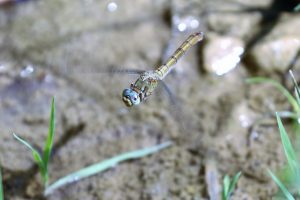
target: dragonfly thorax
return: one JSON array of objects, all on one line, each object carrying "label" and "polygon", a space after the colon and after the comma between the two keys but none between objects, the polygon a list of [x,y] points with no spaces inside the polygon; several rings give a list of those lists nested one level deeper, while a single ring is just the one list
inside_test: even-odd
[{"label": "dragonfly thorax", "polygon": [[132,83],[131,86],[129,89],[125,89],[122,94],[122,99],[126,106],[130,107],[138,104],[146,99],[147,97],[151,95],[154,90],[157,86],[158,82],[158,80],[151,78],[146,78],[145,80],[143,76],[140,76],[133,85]]}]

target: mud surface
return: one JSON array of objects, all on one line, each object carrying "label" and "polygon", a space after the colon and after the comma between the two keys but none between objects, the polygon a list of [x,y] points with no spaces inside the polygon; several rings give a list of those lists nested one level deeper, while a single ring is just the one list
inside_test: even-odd
[{"label": "mud surface", "polygon": [[[292,1],[239,1],[183,1],[114,1],[115,5],[110,1],[82,0],[63,0],[33,1],[18,3],[6,3],[0,6],[0,157],[6,199],[23,200],[27,199],[72,200],[80,199],[143,200],[184,199],[188,200],[219,199],[222,179],[225,174],[233,175],[239,171],[243,172],[232,199],[270,199],[276,192],[276,187],[268,175],[266,169],[276,170],[284,165],[285,160],[276,123],[270,115],[276,111],[289,110],[290,106],[281,93],[269,85],[246,85],[244,79],[257,75],[267,76],[291,86],[286,70],[293,68],[296,77],[300,77],[300,60],[296,60],[300,45],[300,15],[290,12],[297,3]],[[12,132],[16,133],[42,149],[47,134],[51,96],[56,97],[56,125],[55,146],[49,167],[50,183],[69,173],[118,154],[172,140],[173,146],[156,154],[141,159],[123,163],[108,171],[67,186],[46,197],[42,197],[42,186],[38,171],[28,150],[13,139]],[[172,92],[176,103],[172,102],[162,86],[141,106],[129,109],[124,106],[120,95],[123,89],[136,79],[135,75],[105,73],[117,69],[133,69],[152,70],[164,61],[189,34],[196,31],[204,31],[205,40],[189,51],[178,63],[175,70],[164,80]]]}]

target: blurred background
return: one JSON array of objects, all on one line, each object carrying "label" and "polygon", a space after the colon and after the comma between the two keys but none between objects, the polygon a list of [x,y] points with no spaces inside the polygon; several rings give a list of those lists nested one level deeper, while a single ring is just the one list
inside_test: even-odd
[{"label": "blurred background", "polygon": [[[300,14],[292,11],[299,1],[291,0],[157,0],[150,1],[120,0],[26,0],[0,0],[0,158],[6,199],[22,200],[29,199],[83,199],[90,200],[99,199],[122,200],[143,199],[147,200],[178,199],[194,200],[205,199],[219,199],[223,175],[243,171],[232,199],[268,199],[276,193],[277,187],[267,174],[265,168],[275,170],[282,166],[285,161],[275,120],[266,116],[277,111],[290,109],[288,103],[282,94],[269,85],[245,85],[245,79],[254,76],[263,76],[275,79],[291,88],[292,84],[287,72],[292,68],[296,78],[300,76],[299,50],[300,46]],[[49,168],[50,183],[67,174],[120,153],[157,144],[170,140],[176,144],[158,154],[138,160],[124,163],[106,172],[70,185],[59,190],[45,198],[41,196],[42,187],[38,172],[29,151],[12,138],[13,131],[25,138],[39,148],[43,148],[47,132],[51,99],[54,95],[56,102],[56,131],[54,149]],[[205,32],[205,39],[189,50],[165,79],[165,83],[172,93],[171,97],[161,86],[145,103],[133,108],[128,108],[122,103],[121,94],[139,76],[122,73],[111,73],[115,71],[130,69],[153,70],[163,63],[190,34],[199,31]],[[267,119],[263,126],[255,126],[259,119]]]}]

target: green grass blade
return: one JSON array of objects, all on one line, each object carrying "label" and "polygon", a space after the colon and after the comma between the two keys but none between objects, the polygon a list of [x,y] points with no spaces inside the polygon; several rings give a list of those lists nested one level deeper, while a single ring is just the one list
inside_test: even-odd
[{"label": "green grass blade", "polygon": [[4,198],[3,188],[2,184],[2,180],[1,167],[0,169],[0,200],[3,200]]},{"label": "green grass blade", "polygon": [[260,77],[256,77],[254,78],[250,78],[246,80],[246,83],[251,83],[249,84],[256,83],[267,83],[271,84],[277,88],[287,99],[292,106],[295,113],[300,114],[300,108],[295,98],[291,95],[289,91],[283,87],[280,83],[274,80],[268,78]]},{"label": "green grass blade", "polygon": [[238,172],[233,178],[230,184],[229,189],[228,196],[230,196],[234,189],[241,174],[241,172]]},{"label": "green grass blade", "polygon": [[38,151],[35,149],[27,142],[23,139],[18,136],[14,133],[13,134],[13,135],[19,142],[23,144],[31,150],[33,157],[36,163],[38,164],[40,172],[43,174],[45,174],[45,170],[43,161]]},{"label": "green grass blade", "polygon": [[297,82],[293,74],[292,70],[289,70],[290,75],[292,78],[294,84],[295,90],[295,94],[299,107],[300,105],[300,90]]},{"label": "green grass blade", "polygon": [[70,174],[58,180],[51,185],[45,190],[44,194],[47,195],[51,193],[55,190],[65,185],[79,180],[96,174],[115,166],[119,163],[130,159],[135,159],[140,158],[159,151],[165,148],[170,146],[172,143],[170,142],[166,142],[159,145],[146,148],[139,150],[128,152],[114,157],[103,161],[92,165]]},{"label": "green grass blade", "polygon": [[299,170],[298,162],[297,159],[296,154],[290,141],[285,129],[279,116],[277,112],[276,115],[278,126],[279,129],[282,142],[282,143],[284,150],[288,163],[289,166],[292,171],[294,176],[296,177],[300,177]]},{"label": "green grass blade", "polygon": [[290,193],[280,180],[268,169],[268,172],[270,176],[271,176],[274,181],[278,186],[281,190],[286,198],[289,200],[295,200],[295,199]]},{"label": "green grass blade", "polygon": [[223,186],[222,199],[225,200],[229,200],[232,193],[234,189],[241,174],[241,172],[238,172],[232,179],[231,181],[230,178],[227,174],[224,178],[223,181]]},{"label": "green grass blade", "polygon": [[48,170],[48,162],[50,157],[53,144],[54,133],[55,127],[55,101],[53,97],[52,100],[51,109],[50,118],[49,129],[46,143],[44,147],[43,156],[43,160],[45,168],[46,174]]},{"label": "green grass blade", "polygon": [[299,117],[296,113],[288,111],[279,111],[277,112],[280,117],[283,118],[288,118],[296,120],[300,119],[299,118]]},{"label": "green grass blade", "polygon": [[228,196],[228,194],[230,183],[230,179],[228,175],[225,175],[224,179],[223,180],[223,185],[222,198],[223,200],[227,200]]},{"label": "green grass blade", "polygon": [[295,90],[295,94],[296,98],[297,101],[299,106],[300,106],[300,93],[298,92],[300,92],[297,88],[293,89]]},{"label": "green grass blade", "polygon": [[294,9],[295,12],[300,11],[300,4],[298,4]]}]

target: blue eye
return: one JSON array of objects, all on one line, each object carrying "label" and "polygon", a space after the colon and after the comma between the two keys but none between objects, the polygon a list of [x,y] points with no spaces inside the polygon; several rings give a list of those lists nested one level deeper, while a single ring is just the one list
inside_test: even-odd
[{"label": "blue eye", "polygon": [[130,89],[124,89],[123,93],[122,94],[122,99],[126,106],[130,107],[134,105],[138,105],[140,103],[140,99],[138,93],[137,94],[134,90]]}]

